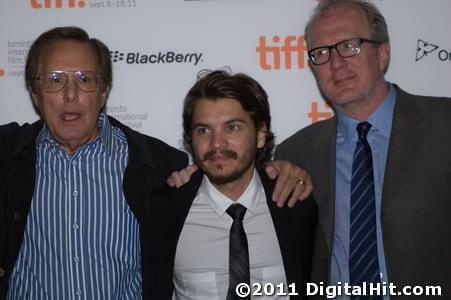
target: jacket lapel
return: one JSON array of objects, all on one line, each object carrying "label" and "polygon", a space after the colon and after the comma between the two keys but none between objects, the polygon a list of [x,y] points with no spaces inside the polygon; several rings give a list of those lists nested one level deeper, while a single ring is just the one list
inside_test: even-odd
[{"label": "jacket lapel", "polygon": [[198,170],[192,174],[190,181],[178,190],[176,191],[174,200],[172,204],[180,205],[179,207],[181,212],[178,219],[179,223],[178,227],[181,231],[192,204],[195,198],[202,181],[203,175],[203,171]]},{"label": "jacket lapel", "polygon": [[292,226],[296,226],[290,222],[290,218],[287,217],[290,209],[286,206],[279,208],[273,200],[272,202],[272,194],[274,186],[274,182],[269,179],[264,172],[259,172],[260,177],[264,188],[267,202],[277,236],[282,257],[287,280],[287,283],[296,282],[302,277],[301,263],[300,258],[300,250],[299,238],[294,234],[297,232]]},{"label": "jacket lapel", "polygon": [[306,162],[307,170],[311,173],[315,187],[313,193],[318,206],[319,218],[319,225],[325,237],[330,254],[332,246],[334,227],[335,193],[336,155],[336,140],[337,120],[335,116],[325,124],[325,129],[320,132],[311,142],[310,146],[312,151]]},{"label": "jacket lapel", "polygon": [[407,94],[396,86],[397,93],[397,97],[388,153],[382,193],[382,210],[386,207],[406,180],[408,180],[414,170],[415,162],[418,158],[424,143],[424,138],[428,131],[428,123],[426,118],[418,106],[415,100],[415,96]]}]

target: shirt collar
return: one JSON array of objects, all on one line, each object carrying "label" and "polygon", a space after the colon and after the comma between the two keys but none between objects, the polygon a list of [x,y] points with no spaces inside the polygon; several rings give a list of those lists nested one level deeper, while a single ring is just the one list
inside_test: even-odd
[{"label": "shirt collar", "polygon": [[[388,138],[390,135],[393,116],[395,103],[396,99],[396,93],[395,89],[391,83],[387,82],[389,88],[389,92],[383,102],[371,116],[367,120],[372,126],[371,130],[377,130],[381,133]],[[338,134],[341,135],[346,142],[355,142],[357,139],[357,134],[356,127],[361,121],[354,119],[337,112],[338,124]]]},{"label": "shirt collar", "polygon": [[201,185],[199,189],[199,193],[203,194],[207,199],[210,204],[218,215],[222,217],[228,208],[231,204],[238,203],[246,207],[246,209],[252,212],[256,212],[258,201],[261,196],[260,194],[263,190],[263,186],[261,182],[260,178],[258,174],[254,169],[252,178],[249,184],[246,189],[236,202],[232,200],[220,192],[211,182],[206,175],[204,175],[202,181]]},{"label": "shirt collar", "polygon": [[[81,147],[83,147],[95,144],[99,139],[101,144],[105,147],[105,150],[110,154],[114,146],[113,129],[112,125],[109,121],[104,109],[103,109],[99,115],[97,122],[98,128],[98,136],[92,141]],[[44,125],[39,134],[36,140],[36,146],[38,147],[44,143],[48,143],[56,147],[59,147],[58,143],[53,139],[47,126],[44,121]]]}]

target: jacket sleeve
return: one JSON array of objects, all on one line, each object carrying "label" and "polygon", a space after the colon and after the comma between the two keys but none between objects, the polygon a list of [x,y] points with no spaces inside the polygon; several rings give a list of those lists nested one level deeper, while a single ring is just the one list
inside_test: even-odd
[{"label": "jacket sleeve", "polygon": [[7,200],[7,180],[10,173],[11,149],[11,144],[14,140],[14,136],[20,127],[17,123],[8,123],[10,124],[0,126],[0,299],[6,297],[7,285],[6,267],[8,263],[6,254],[8,246],[6,225],[7,227],[7,216],[6,212]]},{"label": "jacket sleeve", "polygon": [[0,126],[0,233],[4,227],[5,215],[5,209],[6,187],[6,180],[8,177],[9,171],[10,155],[11,151],[10,147],[11,143],[14,139],[14,136],[19,126],[17,123],[11,123]]}]

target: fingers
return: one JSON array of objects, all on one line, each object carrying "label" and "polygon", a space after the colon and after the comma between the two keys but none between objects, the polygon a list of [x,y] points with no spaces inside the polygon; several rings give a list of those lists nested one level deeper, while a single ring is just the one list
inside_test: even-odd
[{"label": "fingers", "polygon": [[173,174],[174,172],[168,177],[166,182],[168,186],[173,187],[175,186],[175,181],[173,177]]},{"label": "fingers", "polygon": [[277,177],[276,182],[273,193],[273,200],[276,201],[279,206],[283,206],[286,201],[288,196],[295,186],[295,181],[298,177],[293,180],[290,179],[294,170],[295,166],[290,163],[286,161],[270,161],[271,164],[277,172]]},{"label": "fingers", "polygon": [[167,179],[167,184],[172,187],[174,187],[174,186],[178,188],[182,186],[187,183],[190,179],[192,174],[196,171],[198,167],[196,165],[192,164],[190,165],[189,165],[185,168],[181,170],[172,172],[171,176]]},{"label": "fingers", "polygon": [[268,177],[273,180],[277,177],[279,171],[278,170],[274,164],[273,161],[271,161],[265,164],[265,171]]},{"label": "fingers", "polygon": [[183,177],[185,177],[186,179],[187,175],[185,169],[181,169],[183,170],[172,172],[170,176],[167,180],[167,184],[171,187],[175,187],[179,188],[183,183]]},{"label": "fingers", "polygon": [[273,200],[276,201],[278,206],[282,207],[286,202],[289,207],[293,207],[298,201],[306,200],[313,190],[313,186],[311,176],[304,170],[286,161],[270,161],[265,167],[266,173],[270,176],[275,174],[277,178],[273,193]]},{"label": "fingers", "polygon": [[307,175],[306,171],[302,169],[290,164],[290,165],[282,169],[281,170],[281,174],[278,176],[281,177],[283,172],[287,172],[287,177],[284,181],[284,185],[281,189],[281,192],[277,199],[277,206],[281,207],[288,202],[288,207],[293,207],[301,196],[301,195],[305,188],[304,183],[300,183],[300,180],[304,182],[304,179]]},{"label": "fingers", "polygon": [[193,173],[198,169],[198,166],[195,164],[191,164],[187,166],[185,170],[186,170],[189,176],[189,179]]},{"label": "fingers", "polygon": [[[290,207],[294,207],[298,201],[302,201],[308,198],[313,191],[313,186],[311,177],[304,169],[304,175],[301,175],[300,179],[298,179],[297,182],[296,186],[288,201],[288,206]],[[299,180],[302,179],[302,184]]]},{"label": "fingers", "polygon": [[[290,208],[295,206],[295,204],[299,201],[301,196],[305,190],[305,188],[304,184],[298,183],[295,186],[293,191],[289,197],[287,204]],[[282,205],[283,207],[283,202]]]},{"label": "fingers", "polygon": [[303,186],[304,186],[304,190],[303,191],[298,199],[301,201],[306,199],[310,196],[313,191],[314,188],[311,176],[307,173],[306,174]]}]

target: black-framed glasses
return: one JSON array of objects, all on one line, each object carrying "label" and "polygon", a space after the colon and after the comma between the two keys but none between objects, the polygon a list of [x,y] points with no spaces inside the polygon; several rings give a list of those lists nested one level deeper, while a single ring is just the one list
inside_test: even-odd
[{"label": "black-framed glasses", "polygon": [[382,44],[380,42],[368,39],[362,38],[351,38],[337,43],[332,45],[317,47],[307,52],[311,62],[315,65],[320,65],[329,62],[331,54],[332,49],[335,49],[340,56],[344,58],[355,56],[359,54],[361,50],[361,45],[364,43],[378,44]]},{"label": "black-framed glasses", "polygon": [[58,92],[62,90],[66,85],[69,79],[73,78],[76,86],[82,91],[87,92],[96,92],[101,86],[103,77],[94,71],[53,71],[49,72],[44,72],[41,76],[34,78],[40,81],[40,86],[43,91],[48,92]]}]

